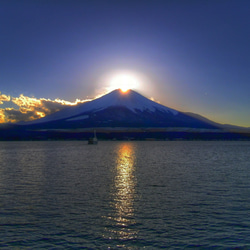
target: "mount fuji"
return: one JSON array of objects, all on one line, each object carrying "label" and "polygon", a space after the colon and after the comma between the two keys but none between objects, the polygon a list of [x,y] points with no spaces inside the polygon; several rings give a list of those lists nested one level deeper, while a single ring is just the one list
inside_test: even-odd
[{"label": "mount fuji", "polygon": [[16,124],[7,124],[0,127],[0,140],[85,140],[93,136],[94,129],[99,139],[108,140],[183,140],[238,140],[240,139],[249,140],[250,136],[250,131],[233,126],[219,124],[209,120],[197,114],[181,112],[164,106],[149,99],[132,90],[123,93],[121,90],[117,89],[95,100],[69,107],[40,119]]},{"label": "mount fuji", "polygon": [[215,129],[219,128],[214,123],[202,120],[182,112],[166,107],[147,98],[132,90],[123,93],[119,88],[95,100],[80,104],[76,106],[69,107],[65,109],[47,116],[43,118],[29,122],[24,123],[21,125],[35,129],[65,129],[100,128],[163,128],[172,128]]}]

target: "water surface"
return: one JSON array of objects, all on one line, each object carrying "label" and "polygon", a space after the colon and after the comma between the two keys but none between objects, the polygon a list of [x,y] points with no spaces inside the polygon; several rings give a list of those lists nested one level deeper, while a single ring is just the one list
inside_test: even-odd
[{"label": "water surface", "polygon": [[161,248],[178,249],[199,247],[205,249],[250,249],[250,163],[250,142],[117,142],[101,142],[97,145],[88,145],[83,141],[50,141],[46,142],[0,142],[0,248],[5,249],[69,249],[73,248],[122,249],[157,249]]}]

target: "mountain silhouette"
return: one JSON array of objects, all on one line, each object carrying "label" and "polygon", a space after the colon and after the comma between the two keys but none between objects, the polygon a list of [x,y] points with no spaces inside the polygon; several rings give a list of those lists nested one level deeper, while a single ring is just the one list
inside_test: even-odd
[{"label": "mountain silhouette", "polygon": [[25,126],[36,128],[70,129],[75,128],[92,128],[109,127],[116,128],[114,127],[155,128],[169,127],[188,128],[211,129],[215,129],[218,127],[211,123],[179,111],[167,107],[151,100],[132,90],[130,90],[124,93],[121,90],[117,89],[101,97],[91,101],[70,107],[40,119],[25,123]]}]

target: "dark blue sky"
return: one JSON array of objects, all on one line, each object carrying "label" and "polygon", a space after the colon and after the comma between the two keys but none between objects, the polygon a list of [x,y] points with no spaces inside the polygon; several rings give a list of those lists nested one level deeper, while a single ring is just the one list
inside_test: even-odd
[{"label": "dark blue sky", "polygon": [[[130,0],[103,1],[87,0],[80,1],[74,0],[40,0],[26,1],[0,0],[0,90],[3,94],[16,97],[22,94],[39,98],[61,99],[72,101],[77,98],[82,99],[104,93],[113,75],[121,71],[130,72],[138,77],[140,83],[135,90],[146,96],[151,97],[165,105],[183,111],[188,111],[198,113],[219,122],[250,126],[250,48],[250,1],[243,0]],[[7,101],[1,106],[6,108]]]}]

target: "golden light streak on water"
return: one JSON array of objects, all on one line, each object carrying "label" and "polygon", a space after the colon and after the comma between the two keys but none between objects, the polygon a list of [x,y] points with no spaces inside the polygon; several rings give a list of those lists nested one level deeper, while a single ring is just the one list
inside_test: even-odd
[{"label": "golden light streak on water", "polygon": [[115,238],[120,240],[124,240],[135,239],[138,233],[132,228],[136,222],[134,218],[134,205],[136,196],[136,192],[135,185],[136,187],[135,168],[135,149],[133,143],[125,143],[119,144],[118,152],[116,162],[113,199],[112,205],[114,210],[114,214],[110,216],[109,220],[112,220],[113,227],[110,231],[111,235],[111,238]]}]

